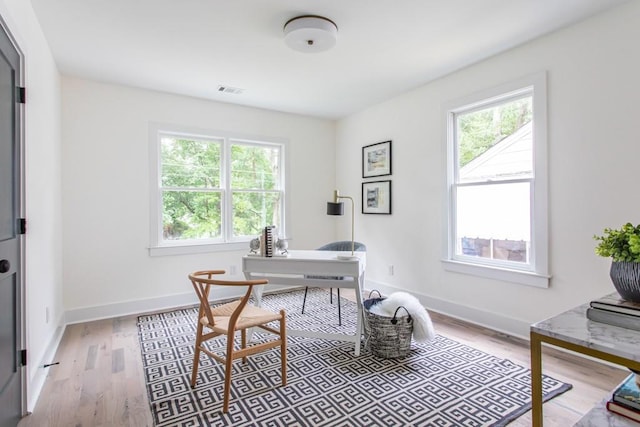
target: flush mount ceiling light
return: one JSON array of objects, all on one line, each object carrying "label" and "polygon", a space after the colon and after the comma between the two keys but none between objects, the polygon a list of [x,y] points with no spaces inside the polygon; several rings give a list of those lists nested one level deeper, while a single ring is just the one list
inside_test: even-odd
[{"label": "flush mount ceiling light", "polygon": [[324,17],[312,15],[307,15],[294,18],[285,23],[283,30],[285,35],[285,41],[288,46],[293,49],[302,52],[312,53],[326,51],[335,45],[338,31],[336,24],[332,21]]}]

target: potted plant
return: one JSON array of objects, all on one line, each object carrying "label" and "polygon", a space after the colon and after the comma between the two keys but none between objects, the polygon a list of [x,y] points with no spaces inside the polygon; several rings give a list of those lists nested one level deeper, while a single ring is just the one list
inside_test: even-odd
[{"label": "potted plant", "polygon": [[602,236],[593,236],[599,242],[595,249],[596,254],[604,257],[608,257],[612,258],[610,274],[611,279],[616,289],[623,299],[640,302],[640,225],[634,226],[630,222],[617,229],[605,228]]}]

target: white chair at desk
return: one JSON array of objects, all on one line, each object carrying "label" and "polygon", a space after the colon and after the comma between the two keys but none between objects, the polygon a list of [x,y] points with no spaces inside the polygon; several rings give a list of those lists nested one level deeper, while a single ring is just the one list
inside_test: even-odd
[{"label": "white chair at desk", "polygon": [[[317,249],[321,251],[350,251],[352,247],[357,251],[362,252],[366,251],[366,247],[363,243],[347,241],[336,241],[324,245]],[[341,325],[341,323],[340,288],[338,286],[337,291],[338,324]],[[312,279],[324,279],[341,280],[344,278],[337,276],[311,276]],[[308,287],[306,285],[303,300],[301,313],[304,314],[309,285]],[[329,288],[330,298],[330,303],[333,304],[333,288]]]}]

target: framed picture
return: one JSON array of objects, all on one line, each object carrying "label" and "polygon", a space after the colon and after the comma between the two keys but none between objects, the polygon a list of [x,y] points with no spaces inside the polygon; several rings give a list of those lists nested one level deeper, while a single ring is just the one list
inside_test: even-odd
[{"label": "framed picture", "polygon": [[362,177],[365,178],[388,175],[392,174],[391,148],[392,140],[378,143],[362,147]]},{"label": "framed picture", "polygon": [[362,214],[391,214],[391,194],[391,183],[390,179],[385,181],[362,182]]}]

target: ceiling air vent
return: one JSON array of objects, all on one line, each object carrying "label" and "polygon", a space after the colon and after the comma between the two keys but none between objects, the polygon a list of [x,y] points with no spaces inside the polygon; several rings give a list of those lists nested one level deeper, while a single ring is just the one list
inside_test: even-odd
[{"label": "ceiling air vent", "polygon": [[222,93],[235,94],[242,94],[244,91],[244,89],[228,86],[224,86],[220,85],[217,90]]}]

